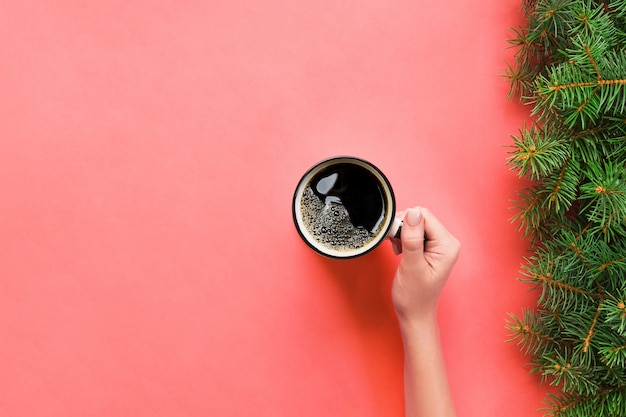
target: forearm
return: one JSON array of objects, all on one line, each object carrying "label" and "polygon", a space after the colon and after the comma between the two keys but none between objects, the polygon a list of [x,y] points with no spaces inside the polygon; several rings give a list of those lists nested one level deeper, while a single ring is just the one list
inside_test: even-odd
[{"label": "forearm", "polygon": [[446,373],[445,365],[439,337],[439,329],[435,317],[409,323],[401,321],[400,325],[404,347],[404,384],[406,417],[455,417],[456,415]]}]

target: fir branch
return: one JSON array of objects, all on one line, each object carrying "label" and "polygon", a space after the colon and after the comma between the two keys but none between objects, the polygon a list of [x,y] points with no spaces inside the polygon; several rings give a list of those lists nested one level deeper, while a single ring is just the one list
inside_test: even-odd
[{"label": "fir branch", "polygon": [[586,164],[593,162],[597,163],[609,158],[610,153],[615,151],[608,141],[615,133],[615,123],[605,123],[598,125],[579,131],[571,131],[571,139],[570,143],[571,149],[571,153],[579,157],[581,163]]},{"label": "fir branch", "polygon": [[570,31],[570,35],[576,35],[591,38],[598,37],[606,40],[610,40],[609,44],[615,44],[617,35],[615,25],[613,19],[605,11],[603,4],[594,4],[595,2],[588,1],[586,2],[571,2],[578,3],[576,8],[571,10],[572,20],[573,25]]},{"label": "fir branch", "polygon": [[551,175],[544,181],[543,186],[550,197],[546,200],[548,211],[553,209],[557,212],[562,212],[569,209],[576,198],[578,193],[579,177],[579,168],[574,159],[568,158],[562,163],[561,168],[557,175]]},{"label": "fir branch", "polygon": [[541,372],[543,379],[552,378],[551,385],[560,386],[563,391],[569,393],[576,393],[582,396],[587,396],[595,394],[600,388],[595,378],[594,371],[591,367],[579,364],[573,364],[570,360],[571,353],[565,351],[564,353],[558,352],[554,355],[545,355],[540,359],[537,367],[533,372]]},{"label": "fir branch", "polygon": [[598,319],[602,310],[602,303],[600,303],[597,308],[597,310],[590,327],[586,337],[584,338],[583,353],[587,353],[589,349],[591,341],[592,336],[593,338],[595,328],[598,321]]},{"label": "fir branch", "polygon": [[604,309],[606,316],[605,322],[616,332],[623,337],[626,337],[626,290],[621,296],[614,296],[609,298],[605,304]]},{"label": "fir branch", "polygon": [[[626,274],[626,248],[616,244],[610,245],[605,241],[598,239],[593,248],[589,248],[590,256],[590,261],[588,264],[591,269],[597,271],[597,277],[603,277],[603,281],[609,281],[607,283],[620,282]],[[612,286],[606,290],[611,293],[620,289]]]},{"label": "fir branch", "polygon": [[518,192],[519,200],[515,202],[517,204],[513,208],[517,210],[516,214],[512,216],[511,221],[519,221],[519,225],[518,230],[523,231],[523,236],[529,238],[534,243],[540,239],[546,231],[545,227],[547,215],[542,203],[542,196],[539,192],[541,188],[536,184],[531,188],[526,188]]},{"label": "fir branch", "polygon": [[554,328],[550,328],[546,318],[531,310],[526,309],[522,311],[521,318],[510,313],[510,318],[507,322],[507,329],[512,332],[506,342],[517,341],[517,345],[527,354],[540,352],[542,354],[552,350],[556,341],[550,334],[554,332]]},{"label": "fir branch", "polygon": [[562,393],[551,397],[549,415],[556,417],[626,417],[626,96],[626,0],[522,0],[527,24],[515,31],[518,37],[510,42],[516,48],[515,65],[508,68],[506,75],[512,85],[509,97],[518,96],[521,101],[532,106],[533,125],[515,136],[507,165],[519,175],[534,182],[520,192],[513,221],[519,221],[519,230],[532,241],[534,254],[522,266],[522,279],[540,291],[535,310],[524,309],[520,318],[511,314],[507,327],[512,333],[509,341],[517,341],[521,350],[532,357],[536,367],[530,372],[538,372]]},{"label": "fir branch", "polygon": [[545,274],[539,274],[533,275],[534,278],[548,287],[555,287],[559,290],[563,290],[569,292],[576,293],[582,295],[590,295],[588,292],[580,288],[560,282],[556,281],[552,278],[550,272]]},{"label": "fir branch", "polygon": [[605,359],[607,365],[611,367],[620,367],[622,368],[626,366],[626,342],[620,345],[613,345],[600,349],[599,352]]},{"label": "fir branch", "polygon": [[579,417],[583,416],[598,417],[621,417],[626,415],[626,401],[623,401],[624,392],[626,391],[626,387],[621,387],[610,389],[604,389],[594,395],[589,396],[573,394],[564,394],[559,396],[548,394],[549,402],[548,400],[549,409],[545,415],[555,417]]},{"label": "fir branch", "polygon": [[615,164],[611,162],[606,162],[601,166],[595,163],[588,164],[588,169],[586,175],[589,181],[581,186],[581,198],[588,202],[583,209],[589,221],[597,224],[608,240],[612,237],[612,229],[623,227],[623,220],[626,213],[626,169],[622,162]]},{"label": "fir branch", "polygon": [[598,80],[598,85],[601,86],[601,83],[604,82],[602,75],[594,58],[591,52],[590,48],[587,44],[583,44],[583,48],[590,61],[592,66],[593,66],[595,72]]},{"label": "fir branch", "polygon": [[543,306],[549,306],[554,309],[560,309],[564,311],[574,311],[592,302],[595,297],[593,281],[587,278],[586,265],[566,253],[555,257],[552,252],[547,250],[539,250],[536,255],[528,259],[522,273],[525,278],[521,280],[534,284],[536,288],[541,288],[541,293],[537,302]]},{"label": "fir branch", "polygon": [[[605,115],[621,114],[626,106],[626,57],[624,53],[606,53],[606,45],[590,45],[585,43],[579,46],[583,55],[571,52],[569,61],[549,69],[546,75],[538,75],[537,82],[538,99],[533,110],[533,114],[538,114],[542,118],[548,117],[549,113],[547,109],[556,108],[562,113],[568,126],[572,127],[579,124],[582,129],[597,122]],[[598,61],[593,55],[601,56]],[[596,49],[595,53],[592,48]]]},{"label": "fir branch", "polygon": [[612,260],[609,261],[601,264],[598,268],[601,271],[603,271],[618,264],[623,263],[626,259],[626,257],[619,257],[619,258]]},{"label": "fir branch", "polygon": [[538,180],[547,176],[564,164],[568,157],[569,151],[565,136],[559,135],[555,137],[547,135],[538,125],[535,124],[528,129],[524,128],[520,130],[520,136],[512,136],[514,143],[512,154],[507,163],[517,171],[520,177],[528,177],[534,180]]},{"label": "fir branch", "polygon": [[532,93],[536,73],[531,70],[532,67],[524,66],[520,66],[516,68],[507,63],[507,67],[504,71],[504,77],[509,79],[510,87],[509,92],[507,95],[507,99],[512,99],[514,98],[521,99],[525,96],[531,95]]},{"label": "fir branch", "polygon": [[626,1],[620,0],[611,0],[609,6],[610,10],[613,15],[618,18],[622,18],[626,17]]}]

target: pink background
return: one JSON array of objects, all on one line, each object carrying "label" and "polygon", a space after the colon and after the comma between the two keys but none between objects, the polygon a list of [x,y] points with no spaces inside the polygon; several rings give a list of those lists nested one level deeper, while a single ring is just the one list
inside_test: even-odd
[{"label": "pink background", "polygon": [[398,260],[387,243],[365,257],[350,261],[330,261],[310,252],[293,228],[290,209],[292,192],[301,174],[318,160],[341,153],[359,156],[379,165],[393,183],[399,206],[427,205],[463,243],[462,256],[442,297],[440,319],[451,384],[460,416],[539,416],[544,393],[515,345],[506,342],[505,316],[533,303],[533,295],[517,279],[525,244],[510,221],[512,200],[521,184],[505,165],[508,143],[528,111],[505,99],[509,85],[500,75],[511,52],[506,41],[520,17],[521,0],[431,2],[358,0],[42,1],[1,2],[0,25],[0,416],[402,416],[402,347],[389,296],[390,282]]}]

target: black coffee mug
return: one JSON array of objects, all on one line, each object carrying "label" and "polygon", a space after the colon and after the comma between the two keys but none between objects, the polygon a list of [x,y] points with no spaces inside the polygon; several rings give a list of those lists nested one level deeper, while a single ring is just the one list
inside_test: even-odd
[{"label": "black coffee mug", "polygon": [[388,237],[398,237],[402,222],[395,218],[396,205],[394,193],[390,183],[383,173],[371,163],[359,158],[348,156],[338,156],[321,161],[309,169],[302,177],[297,186],[293,197],[292,212],[297,231],[307,245],[319,254],[336,259],[348,259],[364,255],[377,247]]}]

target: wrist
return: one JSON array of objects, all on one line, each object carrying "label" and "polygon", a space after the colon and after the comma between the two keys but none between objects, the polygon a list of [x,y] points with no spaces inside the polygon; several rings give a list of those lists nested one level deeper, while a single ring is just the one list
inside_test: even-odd
[{"label": "wrist", "polygon": [[430,333],[439,333],[438,324],[436,315],[435,311],[425,314],[408,317],[398,315],[398,323],[403,337],[405,337]]},{"label": "wrist", "polygon": [[432,302],[414,302],[410,308],[399,308],[395,305],[395,310],[397,318],[401,327],[421,327],[429,325],[436,324],[437,319],[438,304],[436,300]]}]

